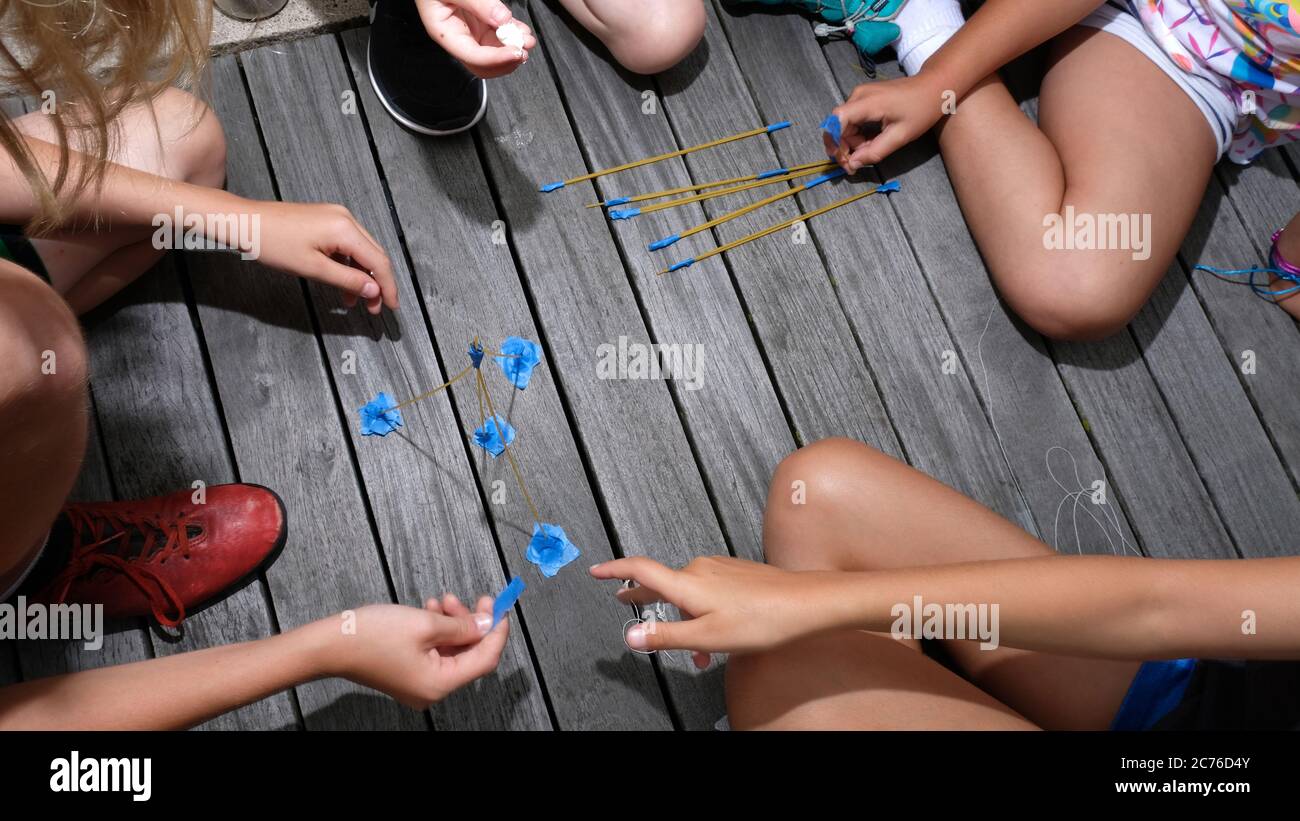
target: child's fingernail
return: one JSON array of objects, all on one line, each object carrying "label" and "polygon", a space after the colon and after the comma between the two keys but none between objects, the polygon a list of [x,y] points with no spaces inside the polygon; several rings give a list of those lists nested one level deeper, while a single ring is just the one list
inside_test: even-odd
[{"label": "child's fingernail", "polygon": [[500,5],[492,12],[491,21],[495,25],[501,25],[508,21],[512,15],[509,9],[504,5]]},{"label": "child's fingernail", "polygon": [[480,633],[485,634],[493,627],[493,619],[492,615],[480,613],[475,615],[474,619]]},{"label": "child's fingernail", "polygon": [[379,296],[380,289],[376,282],[371,281],[364,285],[361,292],[362,297],[367,298],[373,298]]},{"label": "child's fingernail", "polygon": [[626,634],[626,640],[629,646],[635,649],[647,649],[648,641],[648,634],[644,625],[635,625],[628,630]]}]

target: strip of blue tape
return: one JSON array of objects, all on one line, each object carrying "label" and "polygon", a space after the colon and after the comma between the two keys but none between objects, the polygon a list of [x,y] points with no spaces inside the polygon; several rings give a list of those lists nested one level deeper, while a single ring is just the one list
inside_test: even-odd
[{"label": "strip of blue tape", "polygon": [[820,184],[840,177],[845,176],[846,172],[842,169],[835,170],[818,176],[803,185],[805,190],[816,186]]},{"label": "strip of blue tape", "polygon": [[526,588],[525,584],[521,578],[516,575],[495,599],[493,603],[493,628],[497,625],[505,614],[513,607]]},{"label": "strip of blue tape", "polygon": [[648,251],[656,251],[670,246],[680,240],[680,234],[674,234],[652,242],[648,246]]},{"label": "strip of blue tape", "polygon": [[841,123],[837,115],[831,114],[822,122],[821,126],[823,133],[829,137],[834,145],[838,147],[842,136]]}]

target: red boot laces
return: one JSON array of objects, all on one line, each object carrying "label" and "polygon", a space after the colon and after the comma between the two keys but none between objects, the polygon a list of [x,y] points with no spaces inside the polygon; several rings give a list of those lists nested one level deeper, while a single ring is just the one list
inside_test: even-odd
[{"label": "red boot laces", "polygon": [[184,604],[174,588],[149,565],[155,561],[159,564],[176,555],[189,559],[191,532],[200,533],[201,528],[189,520],[188,514],[182,511],[158,514],[92,504],[73,504],[64,509],[72,527],[73,541],[69,564],[46,588],[55,592],[51,599],[62,604],[74,582],[97,572],[120,572],[148,598],[153,615],[161,625],[177,628],[186,617]]}]

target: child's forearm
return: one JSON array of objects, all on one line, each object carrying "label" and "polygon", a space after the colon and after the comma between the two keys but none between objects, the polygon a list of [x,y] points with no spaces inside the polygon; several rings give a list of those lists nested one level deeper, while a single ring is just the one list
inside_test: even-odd
[{"label": "child's forearm", "polygon": [[[68,203],[66,222],[70,225],[100,224],[104,228],[150,228],[159,213],[171,216],[178,205],[187,214],[238,213],[245,207],[243,199],[225,191],[176,181],[118,164],[109,164],[99,190],[87,190]],[[11,157],[0,154],[0,191],[6,193],[0,205],[0,222],[26,224],[37,212],[39,204],[28,183]],[[26,142],[48,179],[54,179],[60,164],[59,149],[53,144],[34,138],[27,138]],[[70,152],[70,179],[75,179],[80,166],[89,160],[82,153]]]},{"label": "child's forearm", "polygon": [[933,78],[944,90],[952,90],[960,98],[980,82],[1016,58],[1044,43],[1076,24],[1104,3],[1100,0],[988,0],[950,40],[925,65],[920,74]]},{"label": "child's forearm", "polygon": [[1300,658],[1300,559],[1220,560],[1165,560],[1100,556],[1054,556],[1041,558],[979,562],[877,572],[841,574],[828,585],[826,626],[889,632],[897,617],[891,610],[898,603],[913,609],[917,595],[924,605],[998,605],[997,641],[1000,645],[1065,655],[1135,660],[1179,657]]},{"label": "child's forearm", "polygon": [[304,682],[327,675],[332,629],[321,621],[286,633],[254,641],[122,665],[30,681],[0,690],[0,729],[106,729],[158,730],[183,729]]}]

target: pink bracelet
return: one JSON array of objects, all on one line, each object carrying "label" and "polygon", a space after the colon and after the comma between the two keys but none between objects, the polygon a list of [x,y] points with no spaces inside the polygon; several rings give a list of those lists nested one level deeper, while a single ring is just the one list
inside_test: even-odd
[{"label": "pink bracelet", "polygon": [[1279,229],[1272,237],[1272,242],[1270,254],[1270,263],[1273,267],[1282,272],[1289,275],[1288,278],[1294,281],[1300,281],[1300,268],[1283,257],[1280,252],[1278,246],[1279,240],[1283,233],[1284,229]]}]

